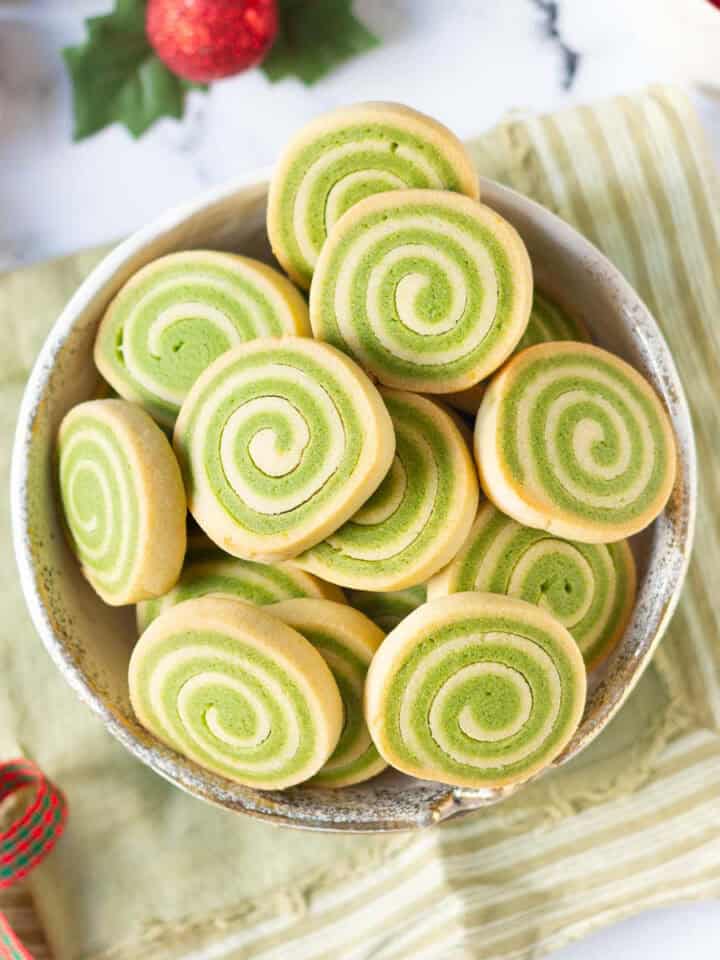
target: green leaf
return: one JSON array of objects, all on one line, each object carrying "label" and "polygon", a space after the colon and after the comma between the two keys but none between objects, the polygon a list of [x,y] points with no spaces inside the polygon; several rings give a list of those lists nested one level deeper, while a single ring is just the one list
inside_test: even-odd
[{"label": "green leaf", "polygon": [[379,41],[352,13],[352,0],[279,0],[280,24],[277,39],[261,67],[272,83],[291,75],[297,76],[305,85],[312,85],[341,63],[378,45]]},{"label": "green leaf", "polygon": [[64,49],[63,55],[71,77],[73,92],[74,126],[73,139],[77,141],[90,136],[109,124],[117,122],[124,124],[134,137],[138,137],[162,116],[182,117],[187,90],[194,86],[177,77],[157,58],[147,40],[145,29],[145,0],[117,0],[113,13],[86,20],[87,39],[82,45]]}]

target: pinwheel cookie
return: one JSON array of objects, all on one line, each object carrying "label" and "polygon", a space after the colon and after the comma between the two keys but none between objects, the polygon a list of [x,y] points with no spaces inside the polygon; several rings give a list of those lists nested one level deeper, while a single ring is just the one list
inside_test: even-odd
[{"label": "pinwheel cookie", "polygon": [[410,108],[395,103],[361,103],[326,114],[306,125],[286,147],[272,177],[268,200],[267,229],[274,253],[289,275],[305,288],[309,287],[314,268],[328,232],[341,215],[361,199],[376,193],[399,189],[428,188],[454,191],[478,198],[478,180],[471,159],[458,139],[440,123]]},{"label": "pinwheel cookie", "polygon": [[560,539],[547,532],[523,526],[500,512],[489,502],[481,504],[474,526],[464,545],[451,563],[427,584],[430,599],[454,593],[476,590],[513,596],[541,606],[547,610],[569,630],[578,644],[588,669],[598,665],[610,652],[623,633],[633,609],[636,579],[634,558],[626,540],[610,544],[586,544]]},{"label": "pinwheel cookie", "polygon": [[477,475],[466,441],[451,415],[432,400],[402,391],[383,389],[381,393],[393,422],[396,439],[396,454],[388,474],[374,494],[351,519],[324,541],[298,557],[294,563],[328,581],[358,589],[392,591],[422,583],[450,560],[466,536],[474,520],[478,499]]},{"label": "pinwheel cookie", "polygon": [[163,612],[142,635],[133,650],[128,671],[131,703],[139,722],[164,743],[208,769],[240,783],[260,789],[282,789],[301,782],[316,774],[335,750],[343,725],[343,707],[338,687],[323,657],[302,635],[263,610],[235,599],[208,596],[184,602]]},{"label": "pinwheel cookie", "polygon": [[497,787],[525,781],[552,762],[569,742],[581,719],[586,697],[586,675],[582,656],[570,633],[546,611],[520,600],[484,593],[461,593],[428,602],[411,614],[387,636],[371,663],[366,685],[366,721],[379,752],[393,767],[422,778],[470,788]]},{"label": "pinwheel cookie", "polygon": [[291,559],[335,531],[374,493],[392,464],[395,448],[393,424],[377,389],[353,362],[329,345],[304,338],[262,339],[247,343],[218,358],[195,383],[183,405],[174,431],[174,444],[184,473],[190,509],[195,519],[215,543],[236,557],[270,562]]},{"label": "pinwheel cookie", "polygon": [[96,340],[94,354],[97,367],[118,394],[145,407],[162,424],[172,427],[180,406],[195,380],[215,358],[237,345],[257,337],[310,334],[306,301],[284,275],[259,261],[228,253],[197,250],[171,254],[157,259],[138,271],[119,291],[102,320]]},{"label": "pinwheel cookie", "polygon": [[371,740],[363,715],[363,699],[367,669],[384,636],[383,632],[364,615],[348,606],[321,599],[297,599],[281,602],[269,608],[269,612],[296,630],[309,640],[325,659],[333,674],[343,701],[344,724],[336,749],[323,768],[312,779],[312,784],[335,788],[365,781],[382,771],[386,765]]},{"label": "pinwheel cookie", "polygon": [[483,398],[475,427],[475,450],[482,486],[495,505],[518,522],[545,530],[562,537],[588,543],[609,543],[628,537],[650,524],[662,511],[672,491],[676,470],[676,447],[671,425],[663,405],[647,381],[627,363],[599,347],[579,343],[561,342],[533,346],[519,353],[493,378]]},{"label": "pinwheel cookie", "polygon": [[344,350],[385,385],[430,394],[449,393],[473,386],[496,369],[511,354],[526,329],[532,301],[532,271],[526,248],[514,228],[492,209],[459,194],[430,190],[410,190],[375,195],[359,202],[335,224],[319,258],[310,293],[310,317],[314,335]]},{"label": "pinwheel cookie", "polygon": [[137,606],[138,629],[141,633],[163,611],[186,600],[211,594],[234,597],[259,606],[263,606],[294,598],[314,597],[344,602],[342,591],[336,586],[322,581],[312,575],[286,563],[264,564],[231,557],[214,548],[201,552],[195,550],[186,560],[179,580],[170,592],[157,599],[144,601]]},{"label": "pinwheel cookie", "polygon": [[86,578],[106,603],[121,606],[168,592],[180,575],[186,543],[186,501],[178,465],[165,435],[143,409],[119,399],[101,399],[78,404],[63,418],[58,437],[59,488],[67,531]]}]

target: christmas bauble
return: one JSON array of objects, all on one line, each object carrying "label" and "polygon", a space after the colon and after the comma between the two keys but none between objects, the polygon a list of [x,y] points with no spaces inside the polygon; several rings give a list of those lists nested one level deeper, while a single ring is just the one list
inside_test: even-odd
[{"label": "christmas bauble", "polygon": [[208,82],[240,72],[261,62],[276,37],[278,25],[277,0],[148,0],[146,22],[148,38],[158,56],[175,74],[194,82]]}]

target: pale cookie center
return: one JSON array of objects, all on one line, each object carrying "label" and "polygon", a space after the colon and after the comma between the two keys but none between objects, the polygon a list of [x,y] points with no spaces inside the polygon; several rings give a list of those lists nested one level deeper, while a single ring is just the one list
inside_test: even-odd
[{"label": "pale cookie center", "polygon": [[477,717],[472,705],[466,704],[461,710],[458,716],[458,724],[463,733],[471,739],[479,741],[500,741],[518,733],[529,719],[532,708],[532,693],[527,683],[521,674],[503,664],[485,663],[476,663],[459,670],[443,687],[434,700],[430,712],[430,725],[433,737],[439,743],[444,737],[442,726],[442,717],[449,699],[455,694],[456,690],[470,680],[485,677],[491,678],[500,677],[514,689],[518,699],[518,707],[514,715],[504,726],[494,727],[484,724]]},{"label": "pale cookie center", "polygon": [[595,590],[595,583],[592,568],[583,555],[573,545],[557,540],[549,539],[539,541],[528,548],[515,566],[509,580],[507,594],[511,596],[522,598],[525,594],[527,580],[532,576],[534,568],[548,558],[563,557],[572,568],[574,578],[581,580],[583,585],[583,601],[574,608],[568,615],[556,608],[548,597],[541,595],[538,601],[538,605],[547,609],[565,626],[569,629],[582,620],[587,614],[593,602]]}]

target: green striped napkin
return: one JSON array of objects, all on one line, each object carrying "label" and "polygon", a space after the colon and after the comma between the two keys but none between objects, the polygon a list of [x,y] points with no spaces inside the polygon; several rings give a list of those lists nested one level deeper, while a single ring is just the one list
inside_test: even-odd
[{"label": "green striped napkin", "polygon": [[[693,407],[702,477],[697,546],[682,603],[651,667],[611,727],[578,759],[498,806],[423,833],[389,838],[313,835],[279,829],[202,805],[162,782],[113,743],[57,676],[28,626],[13,573],[4,570],[0,584],[4,614],[0,650],[0,753],[26,752],[67,792],[73,816],[60,846],[33,878],[33,892],[58,960],[168,960],[175,958],[398,960],[458,956],[512,960],[539,955],[626,915],[660,903],[720,895],[720,649],[717,599],[720,533],[720,478],[716,460],[720,443],[720,332],[718,194],[697,123],[684,97],[672,89],[655,90],[548,117],[512,119],[471,144],[481,171],[538,199],[582,230],[624,271],[657,316],[674,352]],[[3,470],[7,464],[10,431],[24,376],[48,324],[89,263],[87,255],[0,278],[0,310],[11,328],[0,362]],[[35,706],[29,691],[43,690]]]}]

